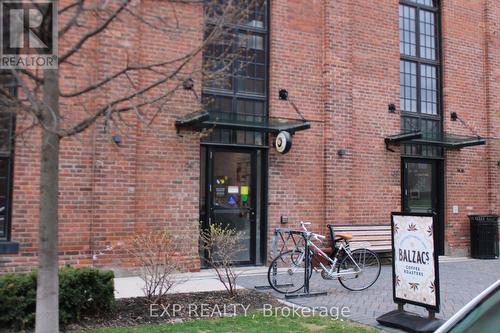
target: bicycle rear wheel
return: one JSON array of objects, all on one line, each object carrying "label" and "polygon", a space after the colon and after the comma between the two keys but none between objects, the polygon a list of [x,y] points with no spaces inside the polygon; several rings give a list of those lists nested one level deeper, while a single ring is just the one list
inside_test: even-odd
[{"label": "bicycle rear wheel", "polygon": [[[305,281],[304,282],[305,266],[305,256],[303,250],[290,250],[292,251],[287,251],[281,254],[272,261],[268,270],[268,280],[271,287],[278,292],[286,294],[296,292],[303,288]],[[312,265],[309,266],[309,277],[312,273]]]},{"label": "bicycle rear wheel", "polygon": [[367,249],[357,249],[351,252],[352,259],[347,253],[341,261],[338,268],[338,273],[342,275],[338,277],[338,279],[342,286],[353,291],[359,291],[367,289],[374,284],[380,275],[381,267],[380,259],[376,253]]}]

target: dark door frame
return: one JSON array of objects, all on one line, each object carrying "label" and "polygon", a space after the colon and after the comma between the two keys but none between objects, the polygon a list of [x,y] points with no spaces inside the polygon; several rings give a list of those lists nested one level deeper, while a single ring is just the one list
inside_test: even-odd
[{"label": "dark door frame", "polygon": [[[251,223],[251,240],[250,261],[235,262],[234,265],[253,265],[264,260],[267,246],[267,180],[268,176],[267,167],[267,147],[244,146],[213,144],[204,144],[203,146],[206,150],[206,163],[205,170],[202,170],[205,178],[205,188],[200,190],[205,190],[205,211],[202,216],[201,227],[206,230],[211,222],[208,220],[213,218],[213,187],[211,193],[209,187],[213,182],[213,152],[224,152],[247,153],[251,154],[252,183],[250,184],[251,188],[251,199],[254,206],[254,210]],[[260,209],[260,244],[257,244],[257,218],[257,209]],[[257,194],[257,176],[259,171],[261,175],[261,191]],[[261,170],[258,170],[257,155],[257,150],[261,150]],[[257,195],[261,196],[261,204],[258,208],[257,201]],[[260,254],[260,259],[255,256]],[[261,250],[257,253],[256,248]]]},{"label": "dark door frame", "polygon": [[406,191],[408,188],[408,181],[406,164],[407,162],[420,163],[427,163],[432,165],[432,171],[433,175],[432,184],[432,190],[433,194],[432,197],[434,209],[433,210],[437,217],[437,237],[438,243],[435,248],[437,249],[439,255],[444,255],[445,231],[445,227],[444,194],[445,190],[444,185],[444,160],[442,159],[423,158],[413,157],[401,157],[401,206],[403,212],[408,212],[407,198],[408,194]]}]

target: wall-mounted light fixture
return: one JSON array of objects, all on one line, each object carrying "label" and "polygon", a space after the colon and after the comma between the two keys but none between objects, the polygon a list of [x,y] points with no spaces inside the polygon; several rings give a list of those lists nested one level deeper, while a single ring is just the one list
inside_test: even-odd
[{"label": "wall-mounted light fixture", "polygon": [[185,90],[189,90],[193,89],[194,85],[194,80],[192,78],[188,78],[183,81],[183,87]]},{"label": "wall-mounted light fixture", "polygon": [[337,155],[340,157],[346,156],[347,154],[347,150],[345,149],[341,149],[337,150]]},{"label": "wall-mounted light fixture", "polygon": [[391,113],[396,113],[396,105],[394,103],[390,103],[388,106],[388,112]]},{"label": "wall-mounted light fixture", "polygon": [[451,112],[450,117],[451,115],[451,121],[456,121],[458,118],[458,116],[456,112]]},{"label": "wall-mounted light fixture", "polygon": [[122,142],[122,137],[119,135],[113,135],[111,139],[112,139],[112,142],[119,146]]},{"label": "wall-mounted light fixture", "polygon": [[288,100],[288,91],[285,89],[280,89],[279,92],[279,99],[282,100]]}]

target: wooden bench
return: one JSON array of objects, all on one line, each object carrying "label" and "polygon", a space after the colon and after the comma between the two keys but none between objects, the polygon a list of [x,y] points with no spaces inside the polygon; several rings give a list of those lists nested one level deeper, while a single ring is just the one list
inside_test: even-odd
[{"label": "wooden bench", "polygon": [[352,234],[353,238],[350,242],[351,249],[360,248],[367,248],[375,252],[382,253],[392,252],[391,225],[336,225],[328,224],[331,240],[335,239],[335,233],[343,233]]}]

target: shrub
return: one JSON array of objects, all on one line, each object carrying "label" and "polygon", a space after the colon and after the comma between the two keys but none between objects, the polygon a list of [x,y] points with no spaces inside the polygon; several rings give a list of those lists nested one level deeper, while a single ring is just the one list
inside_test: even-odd
[{"label": "shrub", "polygon": [[237,256],[243,249],[241,242],[243,238],[243,233],[239,232],[232,228],[214,224],[212,224],[208,230],[203,230],[201,233],[201,238],[203,247],[207,254],[205,260],[215,271],[219,279],[224,286],[231,297],[234,297],[237,293],[237,287],[236,283],[239,274],[234,269],[233,262]]},{"label": "shrub", "polygon": [[178,249],[181,240],[174,237],[165,230],[156,230],[146,233],[142,233],[135,236],[132,240],[130,247],[127,251],[133,256],[140,268],[139,275],[145,285],[143,289],[144,294],[148,301],[154,304],[167,294],[170,289],[176,284],[183,281],[176,278],[175,273],[179,270],[178,263],[173,255]]},{"label": "shrub", "polygon": [[[78,321],[84,316],[90,316],[111,311],[114,303],[114,286],[113,279],[114,275],[112,271],[102,271],[92,268],[81,268],[63,267],[59,273],[59,309],[60,321],[62,325]],[[36,299],[36,272],[29,273],[13,273],[0,276],[0,327],[14,329],[23,329],[32,327],[35,321]]]},{"label": "shrub", "polygon": [[114,302],[114,273],[111,271],[103,271],[93,268],[79,268],[65,267],[60,270],[59,278],[60,294],[59,300],[60,316],[60,320],[62,324],[79,321],[82,316],[93,316],[93,315],[109,313],[112,309]]},{"label": "shrub", "polygon": [[35,320],[36,300],[36,272],[29,273],[16,273],[0,276],[0,327],[17,329],[21,329],[32,326]]}]

